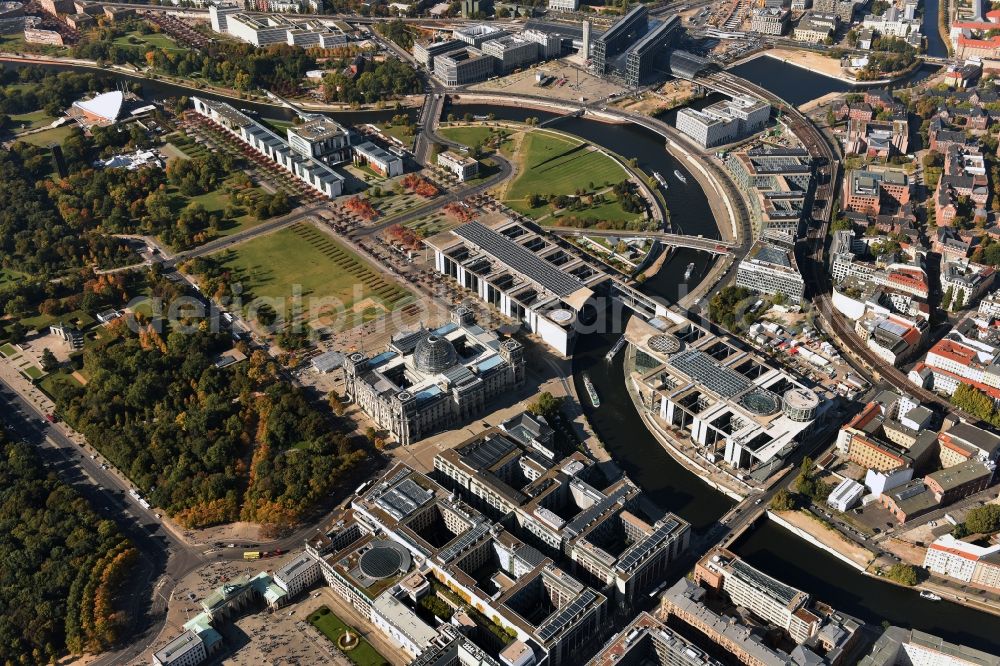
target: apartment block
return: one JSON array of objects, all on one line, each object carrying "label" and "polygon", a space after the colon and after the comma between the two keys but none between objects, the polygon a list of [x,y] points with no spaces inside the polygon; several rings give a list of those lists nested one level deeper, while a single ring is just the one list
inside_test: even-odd
[{"label": "apartment block", "polygon": [[923,565],[929,571],[986,589],[1000,589],[1000,544],[985,547],[957,539],[949,533],[938,538],[928,547]]}]

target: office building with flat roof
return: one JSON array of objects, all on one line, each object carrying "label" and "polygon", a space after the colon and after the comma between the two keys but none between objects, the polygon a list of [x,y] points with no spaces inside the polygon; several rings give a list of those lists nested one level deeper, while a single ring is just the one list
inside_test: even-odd
[{"label": "office building with flat roof", "polygon": [[538,60],[539,43],[525,39],[519,36],[505,35],[498,38],[483,42],[481,49],[484,54],[496,59],[496,72],[502,74],[506,74],[533,63]]},{"label": "office building with flat roof", "polygon": [[318,582],[321,578],[320,569],[316,562],[304,552],[280,568],[274,573],[274,582],[287,592],[289,598],[293,597],[300,592]]},{"label": "office building with flat roof", "polygon": [[313,158],[303,156],[290,148],[289,144],[269,129],[228,104],[199,97],[192,97],[192,102],[197,113],[207,118],[233,134],[256,151],[275,162],[312,188],[330,198],[342,195],[344,178],[328,166]]},{"label": "office building with flat roof", "polygon": [[891,213],[909,202],[912,194],[912,183],[907,175],[901,170],[868,170],[859,169],[846,171],[843,205],[845,211],[858,212],[873,216]]},{"label": "office building with flat roof", "polygon": [[442,167],[453,173],[460,182],[464,182],[474,177],[478,174],[479,162],[470,156],[464,155],[460,155],[451,151],[444,151],[438,154],[437,160],[437,164]]},{"label": "office building with flat roof", "polygon": [[595,290],[609,278],[598,266],[575,254],[572,250],[517,222],[502,216],[494,216],[482,221],[474,221],[423,240],[434,253],[434,267],[438,272],[451,278],[508,317],[520,322],[560,354],[568,355],[576,336],[577,323],[591,323],[596,315],[594,304]]},{"label": "office building with flat roof", "polygon": [[312,118],[300,125],[294,125],[287,128],[286,133],[289,145],[294,151],[305,157],[312,158],[328,163],[338,163],[347,161],[350,157],[350,133],[344,126],[325,116],[318,116]]},{"label": "office building with flat roof", "polygon": [[447,86],[457,86],[484,81],[494,74],[496,61],[493,57],[486,55],[479,49],[470,46],[439,55],[434,58],[434,75]]},{"label": "office building with flat roof", "polygon": [[206,660],[208,656],[203,642],[195,632],[190,630],[182,633],[170,641],[162,648],[156,651],[153,656],[153,662],[155,666],[195,666]]},{"label": "office building with flat roof", "polygon": [[463,48],[465,42],[455,39],[429,43],[414,43],[412,51],[415,59],[421,64],[429,70],[433,72],[434,64],[434,58],[445,53]]},{"label": "office building with flat roof", "polygon": [[749,252],[739,263],[737,274],[736,284],[763,294],[775,295],[782,294],[789,303],[796,305],[801,304],[804,294],[804,282],[797,266],[792,248],[758,239]]},{"label": "office building with flat roof", "polygon": [[533,30],[529,29],[524,31],[520,36],[524,39],[535,42],[539,45],[539,57],[544,60],[560,57],[562,47],[562,38],[557,34],[540,30]]},{"label": "office building with flat roof", "polygon": [[701,110],[685,108],[678,111],[675,124],[677,129],[689,137],[704,149],[730,143],[746,138],[764,129],[769,119],[771,107],[767,102],[748,96],[736,96],[731,99],[717,102]]},{"label": "office building with flat roof", "polygon": [[625,338],[637,348],[636,369],[632,377],[648,415],[660,427],[673,431],[674,436],[687,436],[704,457],[720,461],[754,481],[762,482],[784,465],[788,456],[808,435],[829,404],[793,375],[777,366],[769,359],[748,349],[738,341],[717,335],[701,325],[671,311],[647,321],[634,317],[629,320]]},{"label": "office building with flat roof", "polygon": [[806,11],[800,19],[793,32],[794,40],[817,44],[822,42],[835,33],[840,23],[840,18],[834,14],[824,14],[813,11]]},{"label": "office building with flat roof", "polygon": [[751,31],[766,35],[781,36],[786,32],[789,24],[790,13],[788,9],[780,7],[765,7],[753,9],[751,15]]},{"label": "office building with flat roof", "polygon": [[[678,621],[699,632],[743,663],[758,666],[788,666],[792,665],[837,666],[852,664],[861,636],[862,622],[822,604],[808,604],[808,595],[786,585],[747,565],[726,550],[712,552],[696,566],[695,577],[719,592],[723,584],[731,579],[730,587],[747,606],[746,611],[775,626],[780,626],[759,613],[769,614],[784,622],[785,612],[768,612],[767,606],[772,605],[780,609],[803,602],[788,618],[788,631],[795,646],[790,653],[773,647],[757,622],[744,622],[742,617],[718,613],[707,602],[708,590],[687,578],[682,578],[663,594],[659,613],[668,619],[671,627]],[[701,565],[713,557],[726,558],[725,571],[719,562],[712,571]],[[808,634],[806,640],[801,642],[794,636]],[[733,605],[741,602],[731,598]]]},{"label": "office building with flat roof", "polygon": [[[401,554],[394,549],[403,548],[412,560],[406,570],[418,566],[467,602],[477,613],[460,608],[455,612],[470,629],[491,621],[515,639],[502,652],[519,658],[530,657],[536,662],[546,660],[554,666],[571,662],[577,651],[602,633],[608,610],[605,597],[554,564],[553,560],[514,536],[430,478],[399,463],[352,501],[353,518],[373,534],[383,533],[386,537],[377,548],[386,549],[384,558],[367,555],[376,550],[352,544],[324,558],[335,559],[340,571],[355,566],[358,575],[372,576],[383,571],[401,576]],[[323,557],[324,540],[312,549]],[[351,549],[360,556],[356,559],[342,554]],[[405,581],[401,587],[418,590]],[[393,549],[396,556],[388,558],[388,549]]]},{"label": "office building with flat roof", "polygon": [[525,379],[525,360],[523,346],[513,338],[503,339],[475,324],[473,317],[464,307],[454,311],[452,322],[431,330],[423,328],[394,335],[386,351],[371,357],[361,352],[350,353],[344,360],[346,393],[380,428],[384,428],[402,445],[406,446],[442,429],[460,426],[483,411],[490,402],[523,386]]},{"label": "office building with flat roof", "polygon": [[370,141],[364,142],[352,145],[351,150],[354,159],[354,163],[360,166],[366,166],[381,176],[388,178],[402,175],[404,168],[403,161],[400,156],[381,147]]},{"label": "office building with flat roof", "polygon": [[747,564],[728,550],[717,549],[712,551],[698,562],[695,576],[698,580],[700,570],[709,571],[711,580],[722,579],[721,589],[727,593],[733,604],[751,611],[755,615],[773,625],[788,631],[797,644],[804,643],[819,630],[819,618],[814,615],[801,613],[808,606],[809,594],[787,585]]},{"label": "office building with flat roof", "polygon": [[510,432],[490,429],[435,457],[435,470],[449,481],[452,488],[497,519],[512,513],[518,525],[542,543],[554,554],[563,553],[575,566],[575,571],[623,608],[634,605],[638,598],[662,579],[666,569],[687,547],[690,531],[689,524],[671,513],[655,521],[646,516],[640,507],[640,490],[625,477],[602,490],[590,484],[597,476],[590,460],[576,452],[559,462],[546,456],[545,449],[525,444]]},{"label": "office building with flat roof", "polygon": [[227,17],[236,14],[245,12],[241,4],[220,4],[214,3],[209,6],[210,22],[213,31],[219,33],[228,33],[228,28]]},{"label": "office building with flat roof", "polygon": [[807,150],[799,148],[775,148],[767,147],[731,152],[726,159],[726,166],[750,203],[751,223],[754,236],[796,238],[806,209],[805,202],[812,183],[812,160]]},{"label": "office building with flat roof", "polygon": [[492,25],[486,24],[475,24],[477,25],[465,26],[454,29],[452,33],[452,38],[479,50],[486,41],[498,39],[509,34],[507,31]]}]

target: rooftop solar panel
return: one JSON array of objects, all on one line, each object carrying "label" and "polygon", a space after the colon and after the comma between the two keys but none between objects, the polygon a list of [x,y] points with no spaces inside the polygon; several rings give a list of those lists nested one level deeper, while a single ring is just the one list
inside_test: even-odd
[{"label": "rooftop solar panel", "polygon": [[797,589],[790,587],[754,568],[740,560],[735,560],[732,564],[733,573],[756,588],[764,592],[784,605],[789,605],[799,593]]},{"label": "rooftop solar panel", "polygon": [[420,487],[411,479],[406,479],[387,491],[374,501],[381,508],[392,515],[398,520],[410,515],[433,497],[433,493]]},{"label": "rooftop solar panel", "polygon": [[617,489],[612,494],[605,497],[580,513],[564,527],[564,532],[568,535],[574,536],[579,533],[596,518],[606,511],[623,497],[629,493],[630,487],[625,484]]},{"label": "rooftop solar panel", "polygon": [[584,285],[575,278],[557,268],[527,249],[478,222],[471,222],[456,229],[454,233],[491,255],[512,270],[533,281],[559,296],[566,296],[580,289]]},{"label": "rooftop solar panel", "polygon": [[498,436],[492,436],[463,448],[459,452],[463,460],[469,465],[478,469],[484,469],[490,467],[516,449],[516,445],[504,437]]},{"label": "rooftop solar panel", "polygon": [[588,589],[570,603],[564,606],[542,625],[536,634],[542,642],[546,642],[564,629],[597,598],[593,590]]},{"label": "rooftop solar panel", "polygon": [[664,543],[673,532],[679,527],[680,523],[672,518],[667,520],[660,526],[647,538],[640,541],[631,547],[619,560],[615,567],[619,572],[628,572],[634,566],[645,558],[647,554]]},{"label": "rooftop solar panel", "polygon": [[448,563],[454,559],[466,549],[487,534],[490,528],[490,522],[483,522],[465,531],[455,540],[438,554],[438,559],[444,563]]},{"label": "rooftop solar panel", "polygon": [[690,377],[697,383],[718,395],[729,398],[734,397],[744,392],[753,386],[752,382],[742,375],[728,368],[720,366],[710,355],[698,350],[687,350],[675,354],[668,363]]}]

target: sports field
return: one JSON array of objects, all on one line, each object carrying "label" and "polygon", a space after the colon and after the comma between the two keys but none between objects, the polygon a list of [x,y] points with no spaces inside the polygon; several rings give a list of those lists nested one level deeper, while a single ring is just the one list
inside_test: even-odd
[{"label": "sports field", "polygon": [[[310,224],[300,223],[286,229],[246,242],[216,256],[231,272],[253,298],[264,298],[286,318],[343,330],[379,317],[413,296],[392,279],[377,272],[351,250]],[[294,294],[301,297],[300,303],[293,303]],[[293,306],[302,310],[293,311]]]},{"label": "sports field", "polygon": [[506,204],[522,213],[536,217],[547,214],[551,210],[547,205],[532,209],[527,202],[529,195],[575,195],[579,189],[591,193],[600,191],[627,178],[627,172],[610,157],[592,148],[584,141],[567,136],[535,131],[525,136],[516,157],[520,174],[511,184],[503,198]]}]

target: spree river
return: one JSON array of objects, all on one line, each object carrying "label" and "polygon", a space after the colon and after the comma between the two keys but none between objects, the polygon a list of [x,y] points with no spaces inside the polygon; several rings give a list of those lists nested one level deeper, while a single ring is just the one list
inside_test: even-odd
[{"label": "spree river", "polygon": [[[872,579],[767,520],[738,541],[736,551],[755,566],[837,608],[876,626],[885,620],[901,626],[917,628],[956,643],[995,652],[1000,632],[1000,619],[947,601],[934,602],[920,598],[917,592]],[[593,409],[585,399],[581,401],[589,421],[611,456],[656,504],[687,519],[698,532],[714,524],[734,503],[707,485],[673,460],[644,426],[624,386],[622,352],[610,363],[603,358],[620,335],[619,331],[582,336],[577,342],[573,357],[574,379],[578,395],[586,395],[581,376],[588,374],[601,399],[601,408]],[[553,123],[550,127],[574,134],[628,158],[636,157],[643,171],[658,171],[668,179],[667,201],[673,220],[687,232],[716,238],[718,233],[704,193],[689,177],[690,188],[678,188],[670,175],[679,163],[665,151],[659,135],[631,125],[612,125],[580,118],[569,118]],[[697,282],[709,260],[692,251],[679,251],[670,257],[656,277],[643,284],[643,291],[674,301],[682,294],[684,268],[693,260],[699,268],[691,282]],[[558,114],[518,108],[458,104],[445,113],[493,114],[499,119],[521,121],[532,115],[543,121]]]},{"label": "spree river", "polygon": [[[932,602],[918,598],[916,592],[871,579],[775,525],[766,522],[744,537],[735,547],[752,565],[876,626],[883,620],[937,634],[944,639],[995,652],[1000,634],[1000,619],[946,602]],[[603,403],[596,411],[584,403],[589,421],[613,458],[656,504],[685,518],[700,532],[715,523],[733,503],[675,462],[644,427],[624,387],[622,352],[610,363],[603,357],[621,334],[624,319],[616,331],[585,336],[578,341],[574,356],[574,378],[578,394],[585,395],[581,375],[588,373]],[[655,133],[632,125],[615,125],[579,118],[568,118],[554,123],[552,128],[574,134],[627,158],[636,157],[642,170],[660,172],[670,183],[665,197],[675,226],[690,234],[719,238],[706,196],[686,168],[665,151],[663,139]],[[710,257],[688,249],[673,252],[656,276],[646,281],[642,288],[649,293],[674,301],[685,292],[684,272],[691,261],[697,267],[691,283],[697,283],[710,263]],[[458,115],[494,113],[500,119],[523,121],[528,115],[544,120],[559,114],[515,107],[458,105],[444,111]],[[203,93],[140,78],[148,98]],[[328,113],[347,124],[381,120],[399,111]],[[278,107],[235,102],[273,118],[287,118],[287,110]],[[687,176],[688,184],[683,186],[673,175],[675,168]]]}]

